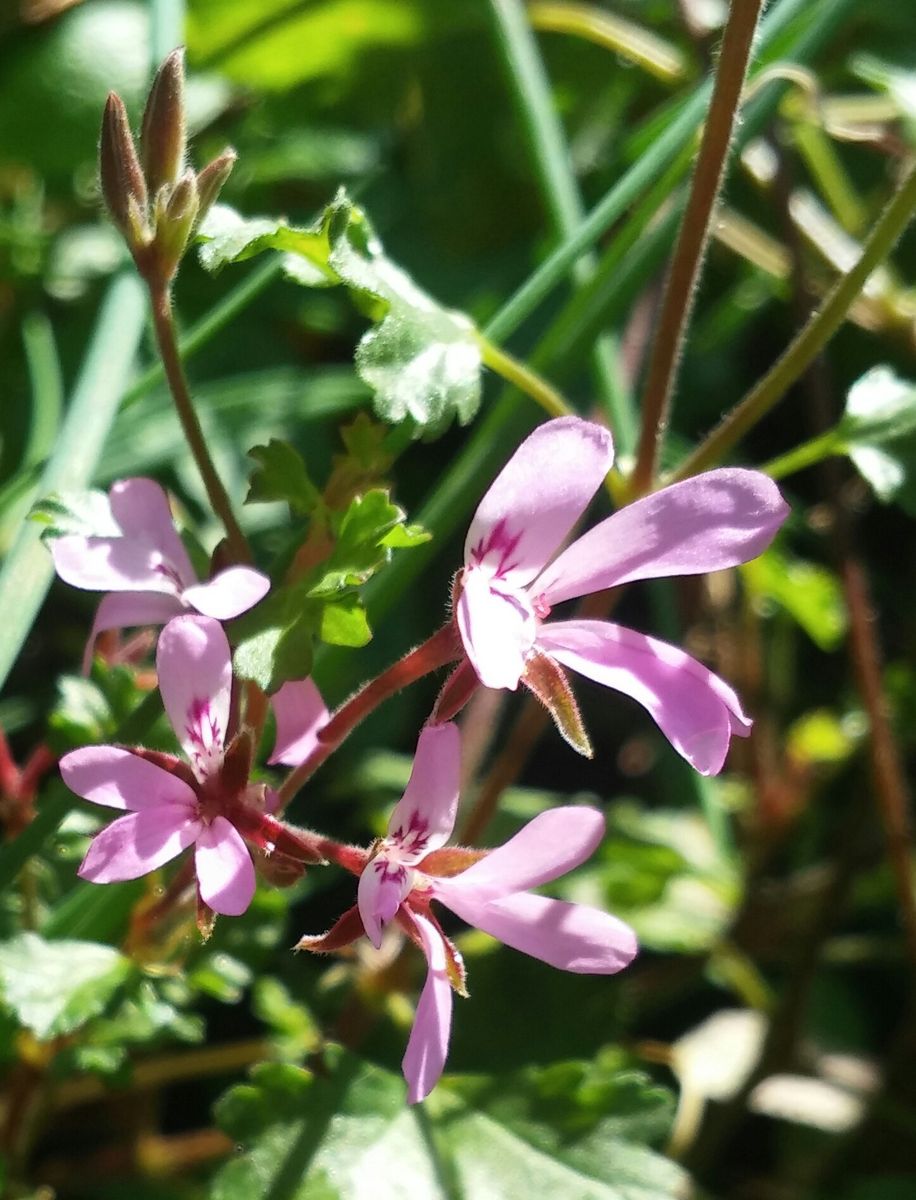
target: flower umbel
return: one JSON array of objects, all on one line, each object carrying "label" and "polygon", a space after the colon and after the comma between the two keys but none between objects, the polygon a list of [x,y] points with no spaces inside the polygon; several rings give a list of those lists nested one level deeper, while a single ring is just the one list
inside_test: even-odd
[{"label": "flower umbel", "polygon": [[171,620],[158,639],[157,664],[162,702],[189,763],[161,754],[147,756],[119,746],[83,747],[64,756],[59,764],[64,782],[76,794],[94,803],[129,811],[99,832],[92,841],[78,874],[97,884],[132,879],[158,868],[193,844],[200,899],[217,913],[237,916],[247,909],[256,886],[252,857],[238,830],[222,811],[238,796],[227,794],[222,774],[230,705],[231,663],[229,644],[220,624],[211,618],[187,615]]},{"label": "flower umbel", "polygon": [[604,620],[547,621],[555,604],[635,580],[712,572],[747,561],[764,551],[789,511],[774,482],[760,472],[734,468],[717,469],[658,491],[614,513],[557,554],[558,548],[587,507],[614,460],[611,436],[602,427],[571,416],[544,423],[522,443],[481,501],[468,532],[456,615],[467,656],[485,687],[515,689],[540,655],[633,697],[647,709],[672,744],[701,774],[714,774],[722,768],[732,733],[745,737],[752,726],[732,688],[679,648]]},{"label": "flower umbel", "polygon": [[360,876],[357,904],[323,937],[301,939],[298,947],[320,952],[340,948],[364,932],[378,948],[384,926],[395,919],[424,952],[429,969],[402,1065],[411,1104],[421,1100],[433,1089],[444,1068],[450,1033],[453,989],[464,995],[464,969],[459,953],[443,932],[430,907],[433,900],[440,902],[462,919],[512,947],[559,968],[577,973],[612,974],[627,966],[638,949],[633,931],[617,918],[593,908],[532,894],[529,890],[553,880],[583,862],[597,848],[604,830],[604,819],[596,810],[584,807],[557,808],[540,814],[504,845],[490,852],[445,847],[455,822],[459,792],[460,742],[457,726],[447,723],[428,726],[421,733],[409,783],[389,822],[387,835],[371,850]]},{"label": "flower umbel", "polygon": [[112,516],[119,533],[111,537],[68,535],[52,540],[50,547],[57,573],[65,582],[82,589],[109,592],[100,603],[87,644],[83,666],[88,671],[96,637],[103,631],[131,626],[163,624],[188,609],[219,620],[228,620],[248,610],[268,592],[270,583],[266,576],[249,567],[233,566],[217,573],[210,581],[201,584],[174,526],[166,492],[151,479],[133,478],[114,483],[109,493]]}]

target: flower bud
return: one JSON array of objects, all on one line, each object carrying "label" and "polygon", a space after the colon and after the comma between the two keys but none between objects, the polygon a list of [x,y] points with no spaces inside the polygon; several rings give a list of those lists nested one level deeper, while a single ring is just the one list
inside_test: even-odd
[{"label": "flower bud", "polygon": [[100,177],[102,193],[113,220],[122,232],[133,250],[148,238],[146,224],[147,190],[143,174],[136,152],[124,104],[118,95],[112,91],[106,103],[101,130],[100,149]]},{"label": "flower bud", "polygon": [[161,207],[157,196],[156,257],[160,274],[167,280],[172,277],[184,252],[198,213],[198,197],[196,175],[189,169],[180,179],[166,200],[164,188],[159,195],[165,201]]},{"label": "flower bud", "polygon": [[234,149],[228,147],[224,152],[201,170],[197,177],[199,204],[197,223],[202,222],[209,210],[216,201],[237,160],[237,155]]},{"label": "flower bud", "polygon": [[163,184],[171,186],[176,183],[183,167],[186,145],[186,124],[184,100],[184,50],[179,48],[173,51],[160,66],[151,88],[143,116],[140,139],[141,157],[148,187],[151,193],[156,193]]}]

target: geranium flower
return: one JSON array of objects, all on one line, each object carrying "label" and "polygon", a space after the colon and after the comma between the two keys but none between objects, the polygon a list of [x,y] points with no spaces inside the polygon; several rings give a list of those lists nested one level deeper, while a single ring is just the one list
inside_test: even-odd
[{"label": "geranium flower", "polygon": [[112,536],[67,535],[54,539],[49,545],[56,571],[64,581],[80,589],[110,592],[99,605],[84,655],[83,672],[88,672],[95,640],[102,631],[140,625],[160,625],[189,609],[219,620],[228,620],[246,611],[266,595],[271,583],[266,576],[251,567],[235,566],[222,570],[206,583],[200,583],[173,522],[166,493],[155,481],[145,478],[133,478],[114,483],[109,492],[111,514],[120,534]]},{"label": "geranium flower", "polygon": [[551,881],[583,862],[599,844],[605,827],[601,814],[588,807],[562,807],[541,813],[503,846],[488,852],[444,847],[454,827],[459,793],[460,741],[457,726],[448,723],[426,727],[421,734],[408,786],[389,821],[387,835],[372,848],[359,879],[357,904],[323,937],[301,939],[299,948],[320,952],[337,949],[364,933],[379,948],[384,927],[394,919],[425,952],[429,969],[402,1065],[408,1084],[408,1100],[413,1104],[428,1095],[440,1076],[446,1059],[451,1023],[453,989],[465,996],[463,965],[459,953],[441,929],[430,904],[438,900],[459,917],[510,946],[561,969],[579,973],[611,974],[629,964],[638,949],[633,931],[617,918],[593,908],[532,894],[529,889]]},{"label": "geranium flower", "polygon": [[572,416],[545,422],[523,442],[481,500],[468,532],[456,616],[466,652],[481,682],[487,687],[515,689],[539,655],[633,697],[647,709],[673,746],[703,775],[721,770],[732,733],[745,737],[752,726],[732,688],[679,648],[610,622],[595,620],[547,621],[553,607],[561,602],[636,580],[712,572],[747,561],[764,551],[789,511],[774,482],[760,472],[735,468],[716,469],[658,491],[614,513],[557,554],[558,549],[604,480],[614,458],[611,436],[604,428]]},{"label": "geranium flower", "polygon": [[187,758],[187,764],[172,756],[107,745],[80,748],[62,757],[60,767],[63,780],[74,793],[94,803],[129,811],[96,834],[79,870],[80,876],[97,884],[132,879],[158,868],[193,844],[200,898],[217,913],[237,916],[247,909],[256,886],[252,857],[240,833],[224,812],[237,797],[238,783],[227,783],[223,773],[232,676],[230,648],[221,624],[211,618],[187,615],[170,620],[160,635],[157,651],[159,685],[165,709]]},{"label": "geranium flower", "polygon": [[311,678],[285,682],[270,698],[276,721],[276,735],[274,748],[268,763],[297,766],[306,760],[317,747],[319,730],[327,723],[330,715],[317,687]]}]

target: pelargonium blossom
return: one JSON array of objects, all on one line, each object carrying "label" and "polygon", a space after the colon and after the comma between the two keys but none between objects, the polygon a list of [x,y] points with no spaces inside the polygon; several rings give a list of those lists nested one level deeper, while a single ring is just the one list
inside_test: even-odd
[{"label": "pelargonium blossom", "polygon": [[157,651],[159,685],[165,709],[187,758],[187,765],[171,755],[145,753],[111,745],[84,747],[62,757],[60,767],[64,782],[74,793],[96,804],[128,811],[95,835],[79,870],[80,876],[97,884],[136,878],[162,866],[193,844],[200,898],[217,913],[237,916],[247,909],[255,889],[255,873],[251,855],[237,828],[225,814],[229,801],[239,798],[229,792],[223,775],[232,678],[230,648],[221,624],[208,617],[185,615],[170,620],[160,635]]},{"label": "pelargonium blossom", "polygon": [[752,726],[732,688],[678,647],[604,620],[547,620],[556,604],[632,581],[715,571],[750,560],[765,549],[790,511],[773,481],[757,470],[718,468],[660,490],[617,511],[556,553],[600,486],[613,462],[612,438],[604,428],[574,417],[564,417],[541,424],[520,446],[483,497],[468,530],[456,617],[468,658],[485,687],[515,689],[540,655],[632,697],[646,708],[675,748],[703,775],[721,770],[732,733],[745,737]]},{"label": "pelargonium blossom", "polygon": [[111,536],[64,535],[51,541],[50,547],[57,574],[66,582],[81,589],[108,592],[99,605],[84,655],[84,671],[88,671],[95,640],[101,632],[131,626],[164,624],[173,617],[189,610],[220,620],[228,620],[248,610],[268,592],[271,581],[259,571],[245,566],[233,566],[222,570],[206,583],[201,583],[173,523],[167,495],[159,485],[148,478],[131,478],[114,483],[109,492],[110,511],[118,532]]},{"label": "pelargonium blossom", "polygon": [[364,933],[379,948],[384,927],[394,919],[424,951],[429,969],[402,1064],[411,1104],[421,1100],[432,1090],[444,1069],[450,1033],[453,989],[466,996],[462,959],[431,910],[431,901],[439,901],[463,920],[508,945],[559,968],[582,974],[612,974],[627,966],[638,949],[633,931],[619,919],[594,908],[533,894],[530,889],[551,881],[588,859],[601,841],[605,823],[600,813],[588,807],[558,807],[538,815],[502,847],[486,852],[444,847],[455,824],[459,795],[460,741],[457,726],[449,723],[427,726],[421,733],[408,787],[391,815],[386,836],[372,848],[359,878],[357,903],[325,936],[302,938],[298,948],[321,952],[340,948]]}]

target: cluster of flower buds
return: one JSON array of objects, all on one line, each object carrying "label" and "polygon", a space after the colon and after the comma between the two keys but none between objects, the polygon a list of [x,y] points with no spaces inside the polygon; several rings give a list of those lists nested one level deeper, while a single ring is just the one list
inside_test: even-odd
[{"label": "cluster of flower buds", "polygon": [[[571,972],[610,974],[625,966],[637,951],[633,931],[609,914],[532,893],[584,861],[601,841],[605,822],[598,811],[579,806],[544,811],[502,847],[490,851],[448,846],[459,803],[460,732],[451,720],[478,686],[515,690],[522,684],[547,705],[565,739],[582,752],[591,753],[565,669],[629,695],[645,707],[676,750],[704,775],[721,771],[732,734],[745,736],[751,724],[730,686],[677,647],[606,621],[550,619],[555,605],[638,579],[709,572],[745,562],[766,548],[789,511],[772,480],[757,472],[734,468],[717,469],[657,492],[616,512],[577,539],[569,538],[613,463],[611,435],[598,425],[573,417],[546,422],[523,442],[483,498],[470,526],[451,619],[426,645],[438,647],[435,656],[414,652],[392,669],[401,685],[451,661],[456,665],[420,735],[409,786],[392,814],[386,836],[364,849],[291,826],[279,818],[288,785],[276,792],[250,778],[260,725],[248,727],[222,621],[243,612],[265,595],[270,581],[251,567],[229,567],[202,584],[192,570],[160,487],[148,479],[115,484],[109,497],[117,533],[109,537],[64,536],[51,544],[58,573],[77,587],[105,591],[87,653],[100,630],[167,622],[158,642],[157,665],[162,701],[186,758],[134,748],[101,745],[74,750],[61,761],[63,779],[76,794],[126,813],[96,835],[80,870],[84,877],[101,883],[144,875],[193,846],[200,928],[208,930],[214,912],[233,916],[246,910],[255,888],[256,864],[270,883],[297,877],[307,864],[335,862],[358,877],[356,902],[325,935],[301,938],[297,948],[327,953],[364,936],[379,947],[385,927],[394,924],[425,953],[429,969],[403,1065],[412,1102],[428,1094],[444,1068],[454,993],[467,994],[462,959],[432,910],[433,901],[510,946]],[[305,779],[341,742],[369,697],[391,694],[373,681],[331,716],[311,680],[285,684],[270,700],[278,721],[272,762],[290,765],[298,782]]]},{"label": "cluster of flower buds", "polygon": [[116,93],[110,93],[105,108],[100,139],[100,170],[102,194],[114,222],[122,233],[142,276],[152,285],[163,289],[172,279],[191,236],[217,198],[236,161],[235,151],[228,148],[198,173],[186,165],[187,129],[184,95],[184,52],[178,48],[165,59],[153,82],[142,119],[138,153],[123,101]]}]

